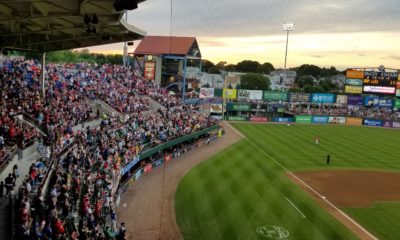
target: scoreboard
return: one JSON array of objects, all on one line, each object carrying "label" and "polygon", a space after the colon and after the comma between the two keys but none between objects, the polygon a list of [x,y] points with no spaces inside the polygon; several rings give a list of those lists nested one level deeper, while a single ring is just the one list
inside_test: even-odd
[{"label": "scoreboard", "polygon": [[375,86],[394,87],[396,86],[396,84],[398,77],[398,73],[396,72],[381,72],[369,71],[365,71],[364,74],[364,78],[363,83],[364,85]]},{"label": "scoreboard", "polygon": [[364,73],[363,86],[363,92],[366,93],[390,94],[395,94],[395,91],[398,78],[398,72],[394,72],[374,71],[365,71]]}]

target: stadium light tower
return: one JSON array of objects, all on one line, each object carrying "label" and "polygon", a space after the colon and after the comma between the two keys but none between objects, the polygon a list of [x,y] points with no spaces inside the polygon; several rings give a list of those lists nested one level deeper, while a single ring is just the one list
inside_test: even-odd
[{"label": "stadium light tower", "polygon": [[283,26],[283,30],[287,32],[286,45],[285,57],[284,68],[284,78],[286,84],[286,75],[287,59],[288,43],[289,36],[289,32],[294,30],[295,24],[293,23],[284,23]]}]

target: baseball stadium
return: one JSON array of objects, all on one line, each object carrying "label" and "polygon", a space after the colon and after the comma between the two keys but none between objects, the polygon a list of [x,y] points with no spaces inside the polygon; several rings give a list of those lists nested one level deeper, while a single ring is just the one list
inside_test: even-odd
[{"label": "baseball stadium", "polygon": [[[399,156],[400,130],[400,70],[378,64],[374,67],[346,67],[341,71],[304,64],[290,69],[286,66],[289,34],[296,25],[289,23],[283,24],[286,47],[284,69],[275,69],[271,64],[259,64],[256,70],[243,70],[246,61],[228,66],[225,62],[213,65],[203,58],[201,37],[175,36],[170,33],[163,36],[151,35],[129,22],[127,16],[149,8],[151,0],[16,0],[0,2],[0,239],[31,240],[119,240],[125,239],[202,240],[206,239],[253,240],[352,240],[400,239],[400,160]],[[121,44],[124,53],[115,57],[92,53],[86,48],[99,47],[106,44]],[[321,69],[318,76],[306,69]],[[273,67],[269,70],[257,70],[268,65]],[[174,16],[171,0],[170,19]],[[219,73],[211,73],[213,67]]]}]

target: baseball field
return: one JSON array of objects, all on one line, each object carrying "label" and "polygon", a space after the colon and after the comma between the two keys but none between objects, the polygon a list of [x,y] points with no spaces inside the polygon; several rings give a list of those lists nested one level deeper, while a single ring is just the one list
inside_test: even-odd
[{"label": "baseball field", "polygon": [[[180,182],[175,197],[176,218],[184,239],[345,239],[400,239],[400,158],[399,154],[400,132],[396,130],[378,128],[323,125],[285,125],[232,123],[233,127],[243,134],[245,138],[192,169]],[[330,164],[326,164],[326,157],[329,153]],[[314,143],[317,136],[320,144]]]}]

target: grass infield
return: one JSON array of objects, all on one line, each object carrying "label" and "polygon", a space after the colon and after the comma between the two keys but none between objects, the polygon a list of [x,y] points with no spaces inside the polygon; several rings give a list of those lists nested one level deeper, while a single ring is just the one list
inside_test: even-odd
[{"label": "grass infield", "polygon": [[[287,178],[282,168],[271,159],[268,155],[292,171],[306,170],[347,169],[361,169],[391,171],[400,169],[400,160],[397,147],[400,140],[400,132],[395,130],[360,127],[310,125],[293,125],[289,127],[284,125],[248,124],[234,124],[247,138],[219,153],[207,161],[197,166],[184,177],[178,187],[175,197],[177,221],[185,239],[336,239],[357,239],[352,233],[317,204],[301,189]],[[352,216],[381,239],[400,239],[399,227],[386,227],[393,221],[400,222],[400,210],[398,204],[380,204],[370,208],[344,209]],[[331,164],[327,167],[325,161],[328,152],[331,156]],[[376,212],[381,219],[377,221],[370,220]],[[318,145],[313,141],[316,136],[321,139]],[[385,214],[386,210],[392,214]]]}]

